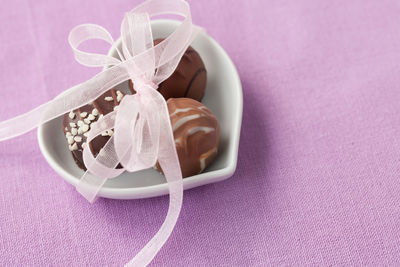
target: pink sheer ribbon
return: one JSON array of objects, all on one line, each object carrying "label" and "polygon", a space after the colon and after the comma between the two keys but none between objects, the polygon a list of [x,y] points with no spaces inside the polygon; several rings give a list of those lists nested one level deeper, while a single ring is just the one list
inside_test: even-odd
[{"label": "pink sheer ribbon", "polygon": [[[89,202],[94,202],[99,191],[106,181],[126,171],[132,172],[149,168],[159,162],[168,183],[170,196],[169,207],[165,220],[158,232],[136,256],[126,266],[145,266],[150,263],[169,237],[178,219],[182,204],[183,192],[182,175],[176,150],[166,102],[156,89],[158,85],[172,74],[187,48],[201,29],[192,24],[189,5],[183,0],[148,0],[126,14],[121,26],[122,52],[117,48],[119,59],[107,55],[88,53],[78,49],[79,45],[90,39],[101,39],[116,47],[115,43],[108,31],[98,25],[84,24],[76,27],[70,32],[69,41],[77,61],[86,66],[110,66],[91,79],[66,91],[51,101],[42,105],[27,113],[0,123],[0,141],[18,136],[68,112],[93,101],[106,91],[131,78],[137,91],[136,95],[127,95],[122,99],[119,108],[93,123],[88,136],[87,143],[106,130],[114,129],[114,134],[95,158],[88,148],[83,150],[83,158],[87,169],[76,188]],[[184,20],[178,28],[162,42],[154,47],[149,18],[160,14],[173,14],[183,16]],[[121,170],[115,168],[120,162],[123,167]]]}]

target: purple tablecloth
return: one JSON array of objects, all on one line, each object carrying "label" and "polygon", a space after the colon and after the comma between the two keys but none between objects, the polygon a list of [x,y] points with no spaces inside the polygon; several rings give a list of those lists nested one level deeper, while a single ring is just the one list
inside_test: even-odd
[{"label": "purple tablecloth", "polygon": [[[237,172],[229,180],[184,192],[183,211],[171,238],[155,259],[153,265],[172,266],[319,265],[394,265],[400,262],[400,140],[400,5],[397,0],[279,1],[191,1],[194,22],[204,27],[229,53],[237,67],[243,83],[244,109]],[[39,151],[35,131],[0,144],[0,265],[117,266],[127,262],[157,231],[165,216],[168,204],[168,197],[132,201],[100,200],[92,206],[49,167]],[[117,38],[123,13],[138,4],[138,0],[111,1],[47,1],[7,0],[0,10],[0,121],[19,114],[49,100],[64,90],[91,77],[99,69],[88,69],[75,62],[67,42],[68,31],[77,24],[88,22],[102,24]]]}]

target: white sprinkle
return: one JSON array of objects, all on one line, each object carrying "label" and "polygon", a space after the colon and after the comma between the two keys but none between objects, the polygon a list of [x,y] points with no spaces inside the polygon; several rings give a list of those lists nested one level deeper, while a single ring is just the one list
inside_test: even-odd
[{"label": "white sprinkle", "polygon": [[85,118],[87,116],[87,112],[82,112],[80,115],[81,118]]},{"label": "white sprinkle", "polygon": [[75,117],[75,114],[72,110],[69,114],[69,118],[72,119],[76,118]]},{"label": "white sprinkle", "polygon": [[73,135],[69,132],[66,132],[66,137],[72,136]]},{"label": "white sprinkle", "polygon": [[68,144],[73,144],[74,142],[74,137],[73,136],[69,136],[68,138],[67,136]]},{"label": "white sprinkle", "polygon": [[82,127],[79,127],[78,130],[78,135],[84,134],[83,133]]},{"label": "white sprinkle", "polygon": [[123,96],[123,93],[122,95],[121,91],[118,90],[116,93],[117,93],[117,102],[120,102],[122,100]]},{"label": "white sprinkle", "polygon": [[108,130],[107,133],[110,137],[111,136],[113,135],[113,130]]},{"label": "white sprinkle", "polygon": [[87,119],[91,121],[95,120],[95,116],[93,114],[89,114]]},{"label": "white sprinkle", "polygon": [[101,135],[104,136],[108,136],[108,132],[104,131],[106,132],[102,132]]},{"label": "white sprinkle", "polygon": [[87,124],[90,124],[92,122],[87,118],[85,120],[84,118],[84,122]]},{"label": "white sprinkle", "polygon": [[85,148],[86,147],[86,143],[84,141],[81,146],[83,147],[81,148]]},{"label": "white sprinkle", "polygon": [[71,132],[73,136],[77,135],[78,131],[77,128],[71,128]]},{"label": "white sprinkle", "polygon": [[86,124],[82,126],[82,130],[84,133],[88,131],[89,129],[89,125]]},{"label": "white sprinkle", "polygon": [[73,151],[74,150],[77,150],[78,148],[77,144],[75,142],[72,146]]},{"label": "white sprinkle", "polygon": [[85,137],[88,137],[88,132],[87,132],[83,134]]},{"label": "white sprinkle", "polygon": [[104,100],[109,102],[112,101],[113,101],[113,97],[109,96],[108,96],[104,98]]},{"label": "white sprinkle", "polygon": [[71,145],[69,145],[69,150],[72,151],[79,149],[78,148],[77,144],[75,143]]},{"label": "white sprinkle", "polygon": [[68,131],[68,129],[69,128],[65,127],[65,131]]},{"label": "white sprinkle", "polygon": [[118,110],[118,106],[115,106],[113,109],[114,111]]},{"label": "white sprinkle", "polygon": [[74,139],[74,141],[78,143],[82,141],[82,137],[80,136],[76,136],[72,139]]},{"label": "white sprinkle", "polygon": [[99,113],[97,109],[95,107],[92,111],[92,114],[95,116],[97,116]]},{"label": "white sprinkle", "polygon": [[105,116],[102,114],[100,114],[99,119],[103,118]]},{"label": "white sprinkle", "polygon": [[77,123],[78,126],[80,127],[84,125],[84,122],[81,120],[80,119]]},{"label": "white sprinkle", "polygon": [[69,126],[73,128],[76,127],[76,124],[72,122],[68,124],[71,125]]}]

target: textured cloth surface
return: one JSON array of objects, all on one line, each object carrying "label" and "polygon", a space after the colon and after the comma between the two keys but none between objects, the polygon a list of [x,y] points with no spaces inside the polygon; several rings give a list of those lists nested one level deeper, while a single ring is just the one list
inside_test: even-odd
[{"label": "textured cloth surface", "polygon": [[[212,0],[208,1],[191,1],[194,22],[204,27],[229,53],[237,67],[243,83],[244,111],[237,170],[234,176],[226,181],[186,191],[182,214],[170,239],[153,262],[154,266],[215,266],[376,265],[398,265],[400,261],[400,153],[400,5],[397,0],[356,0],[320,1],[316,0],[278,1],[273,0],[245,1]],[[128,201],[101,199],[92,206],[49,167],[39,150],[35,131],[0,144],[1,168],[0,205],[0,265],[81,266],[118,266],[128,261],[155,233],[164,219],[168,204],[168,197]],[[88,69],[75,62],[67,42],[68,31],[77,24],[89,22],[103,25],[117,38],[123,14],[138,4],[137,0],[73,1],[14,0],[4,2],[0,11],[0,98],[0,120],[10,118],[49,100],[64,90],[91,77],[99,69]],[[65,53],[54,53],[61,48]]]}]

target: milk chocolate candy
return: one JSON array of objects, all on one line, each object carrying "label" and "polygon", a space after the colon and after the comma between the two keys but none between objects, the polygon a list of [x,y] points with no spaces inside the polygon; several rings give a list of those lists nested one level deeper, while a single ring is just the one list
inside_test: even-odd
[{"label": "milk chocolate candy", "polygon": [[[176,146],[183,177],[187,177],[201,173],[214,159],[217,155],[220,137],[220,128],[219,123],[216,117],[207,107],[195,100],[187,98],[170,98],[167,103]],[[158,162],[155,168],[162,172]]]},{"label": "milk chocolate candy", "polygon": [[[163,95],[166,100],[170,98],[181,98],[179,97],[191,98],[201,102],[204,95],[206,86],[207,74],[204,64],[200,56],[192,47],[188,47],[177,67],[171,76],[159,85],[158,91]],[[164,39],[158,39],[154,41],[155,46]],[[134,92],[134,86],[130,79],[130,87]]]}]

